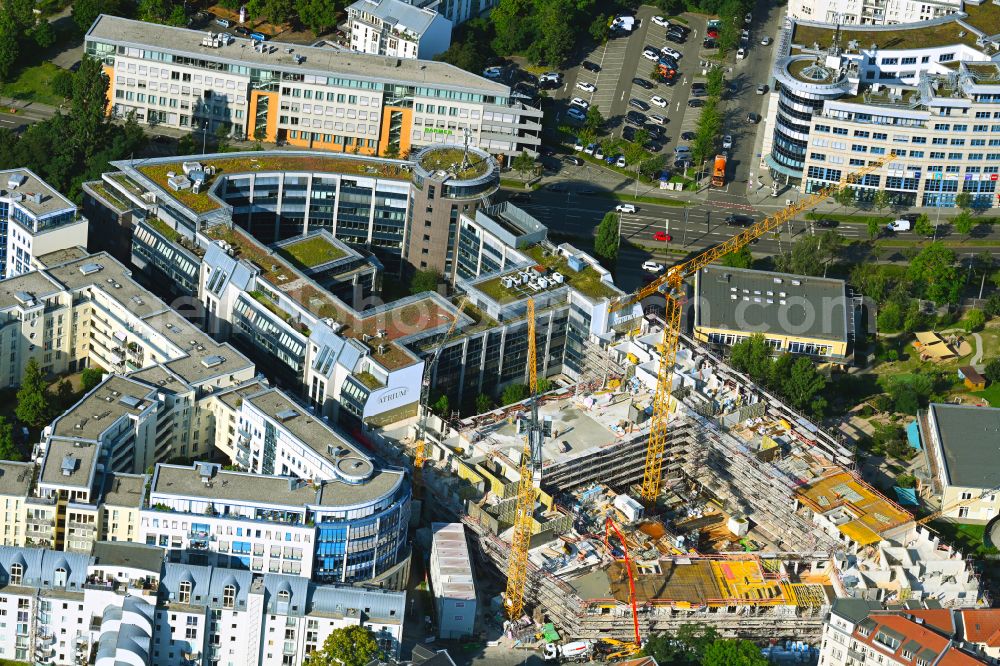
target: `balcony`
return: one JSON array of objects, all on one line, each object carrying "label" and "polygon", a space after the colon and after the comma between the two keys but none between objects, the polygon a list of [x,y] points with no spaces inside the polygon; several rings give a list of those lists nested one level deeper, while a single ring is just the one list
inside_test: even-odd
[{"label": "balcony", "polygon": [[38,635],[36,646],[40,649],[54,645],[55,640],[54,634],[48,633]]}]

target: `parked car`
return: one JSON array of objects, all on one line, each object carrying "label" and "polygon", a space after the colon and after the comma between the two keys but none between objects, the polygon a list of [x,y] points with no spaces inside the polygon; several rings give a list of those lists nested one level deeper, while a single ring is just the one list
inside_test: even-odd
[{"label": "parked car", "polygon": [[661,108],[666,108],[667,104],[667,100],[659,96],[655,95],[650,98],[650,103],[657,106]]},{"label": "parked car", "polygon": [[631,81],[636,85],[648,90],[654,88],[655,84],[643,78],[636,77]]},{"label": "parked car", "polygon": [[651,47],[645,47],[642,53],[642,56],[647,59],[656,62],[659,58],[659,52],[655,49]]},{"label": "parked car", "polygon": [[686,131],[682,133],[680,138],[683,140],[688,141],[694,140],[696,136],[696,133],[692,131]]},{"label": "parked car", "polygon": [[663,125],[667,123],[667,118],[663,116],[656,114],[649,115],[649,120],[659,125]]},{"label": "parked car", "polygon": [[741,60],[745,59],[747,54],[747,50],[745,48],[741,48],[737,50],[736,58],[737,60]]},{"label": "parked car", "polygon": [[597,64],[586,60],[582,62],[582,66],[585,70],[596,73],[601,71],[601,67]]},{"label": "parked car", "polygon": [[649,104],[639,99],[635,98],[630,98],[628,105],[634,108],[638,109],[642,111],[648,111],[650,108]]},{"label": "parked car", "polygon": [[662,242],[672,242],[672,235],[667,233],[664,231],[656,231],[653,235],[654,240]]},{"label": "parked car", "polygon": [[702,44],[702,48],[708,50],[713,50],[718,48],[716,40],[711,38],[704,39]]},{"label": "parked car", "polygon": [[722,148],[726,150],[732,149],[733,145],[733,139],[732,135],[724,135],[722,142]]},{"label": "parked car", "polygon": [[677,157],[686,156],[690,155],[691,150],[689,146],[685,145],[679,145],[674,148],[674,152]]},{"label": "parked car", "polygon": [[651,20],[653,24],[663,27],[670,27],[671,24],[669,22],[666,18],[657,15],[652,17]]},{"label": "parked car", "polygon": [[229,29],[233,23],[227,19],[223,18],[216,18],[215,22],[218,26]]},{"label": "parked car", "polygon": [[752,13],[748,12],[745,16],[745,23],[749,25],[752,21]]},{"label": "parked car", "polygon": [[[642,269],[649,272],[658,273],[664,271],[664,265],[651,260],[645,260],[642,265]],[[659,233],[664,233],[662,232],[656,232]]]},{"label": "parked car", "polygon": [[[581,141],[577,138],[574,143],[574,150],[580,152],[578,151],[583,151],[585,148]],[[587,146],[588,149],[591,146]],[[589,144],[592,145],[594,144]]]},{"label": "parked car", "polygon": [[624,156],[623,155],[619,155],[615,162],[615,166],[619,168],[625,168],[626,166],[626,161]]},{"label": "parked car", "polygon": [[704,100],[695,98],[697,99],[688,99],[687,106],[691,108],[698,108],[704,106],[705,103]]},{"label": "parked car", "polygon": [[485,78],[494,79],[500,79],[503,73],[503,68],[498,66],[487,67],[487,68],[483,70],[482,74]]},{"label": "parked car", "polygon": [[251,33],[249,29],[243,26],[237,26],[233,29],[235,33],[244,37],[248,37]]},{"label": "parked car", "polygon": [[756,124],[760,122],[761,118],[760,114],[753,112],[748,112],[746,119],[747,124]]},{"label": "parked car", "polygon": [[583,166],[584,162],[582,159],[575,156],[571,156],[567,158],[568,163],[578,166]]},{"label": "parked car", "polygon": [[764,36],[761,40],[760,44],[764,46],[768,46],[772,43],[772,38],[769,36]]},{"label": "parked car", "polygon": [[664,46],[660,51],[661,55],[665,55],[675,59],[679,59],[682,57],[682,53],[670,47]]},{"label": "parked car", "polygon": [[597,143],[589,143],[583,151],[586,154],[590,155],[594,155],[597,148]]},{"label": "parked car", "polygon": [[599,146],[594,149],[593,155],[596,159],[600,160],[604,158],[604,154],[602,148]]},{"label": "parked car", "polygon": [[706,95],[706,86],[704,82],[693,82],[691,89],[691,95],[695,97],[700,97]]},{"label": "parked car", "polygon": [[596,87],[593,83],[587,82],[579,81],[576,83],[576,87],[587,92],[592,93],[596,91]]},{"label": "parked car", "polygon": [[713,39],[718,39],[719,35],[718,28],[712,27],[707,29],[706,35]]},{"label": "parked car", "polygon": [[756,94],[761,95],[766,94],[769,90],[768,84],[761,84],[756,87]]},{"label": "parked car", "polygon": [[570,106],[567,111],[567,115],[573,119],[581,121],[586,119],[586,113],[580,107],[574,106]]},{"label": "parked car", "polygon": [[644,114],[633,111],[629,111],[626,115],[626,122],[633,125],[639,126],[643,125],[646,121],[646,117]]},{"label": "parked car", "polygon": [[575,106],[585,111],[589,108],[590,104],[589,102],[579,97],[574,97],[570,102],[571,107]]},{"label": "parked car", "polygon": [[668,33],[666,36],[666,40],[677,44],[681,44],[685,43],[686,39],[684,36],[677,33]]},{"label": "parked car", "polygon": [[662,150],[662,146],[658,143],[652,141],[648,141],[643,147],[648,151],[654,153],[658,152]]},{"label": "parked car", "polygon": [[637,212],[637,209],[635,205],[630,203],[621,203],[616,206],[615,210],[620,213],[626,213],[633,214]]}]

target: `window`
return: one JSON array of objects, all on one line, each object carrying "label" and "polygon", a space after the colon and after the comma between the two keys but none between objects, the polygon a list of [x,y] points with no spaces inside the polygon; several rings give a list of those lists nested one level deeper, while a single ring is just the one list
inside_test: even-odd
[{"label": "window", "polygon": [[223,592],[223,608],[231,609],[235,607],[235,598],[236,590],[234,585],[225,585]]},{"label": "window", "polygon": [[938,59],[938,62],[948,62],[954,60],[955,54],[953,53],[948,53],[944,54],[941,54]]},{"label": "window", "polygon": [[23,573],[23,565],[19,563],[13,563],[10,568],[10,583],[13,585],[20,585],[22,581]]},{"label": "window", "polygon": [[968,500],[972,499],[972,495],[973,496],[971,492],[962,492],[961,495],[961,500]]},{"label": "window", "polygon": [[290,593],[286,590],[279,591],[277,596],[278,598],[278,602],[287,604],[290,600]]},{"label": "window", "polygon": [[190,604],[190,599],[192,586],[190,581],[180,581],[178,588],[178,599],[179,603]]}]

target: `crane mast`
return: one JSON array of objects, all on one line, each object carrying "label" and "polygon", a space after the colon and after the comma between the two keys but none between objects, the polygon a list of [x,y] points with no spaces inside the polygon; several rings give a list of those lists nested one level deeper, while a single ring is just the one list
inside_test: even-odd
[{"label": "crane mast", "polygon": [[646,504],[653,504],[659,495],[663,479],[662,468],[668,439],[667,422],[669,417],[674,365],[679,344],[680,322],[683,298],[682,286],[685,279],[694,275],[702,268],[731,252],[737,251],[756,239],[788,222],[797,213],[810,209],[842,189],[858,182],[866,175],[897,158],[893,153],[845,176],[838,184],[825,187],[786,207],[731,238],[687,261],[672,266],[659,278],[635,292],[612,301],[610,309],[614,311],[629,306],[655,294],[662,293],[666,301],[662,346],[659,352],[659,362],[641,494]]},{"label": "crane mast", "polygon": [[508,563],[505,603],[508,617],[513,620],[520,618],[524,607],[524,593],[527,577],[528,554],[532,524],[532,515],[537,491],[540,485],[542,432],[538,417],[537,394],[537,362],[535,336],[535,303],[530,298],[527,302],[528,336],[529,404],[530,418],[521,457],[516,505],[510,553]]}]

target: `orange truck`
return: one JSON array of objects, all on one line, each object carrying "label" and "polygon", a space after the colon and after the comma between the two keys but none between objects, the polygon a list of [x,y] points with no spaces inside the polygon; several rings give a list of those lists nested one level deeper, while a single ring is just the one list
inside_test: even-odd
[{"label": "orange truck", "polygon": [[712,187],[723,187],[725,184],[725,174],[727,161],[727,157],[724,155],[716,155],[714,165],[712,179]]}]

